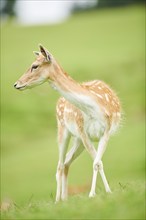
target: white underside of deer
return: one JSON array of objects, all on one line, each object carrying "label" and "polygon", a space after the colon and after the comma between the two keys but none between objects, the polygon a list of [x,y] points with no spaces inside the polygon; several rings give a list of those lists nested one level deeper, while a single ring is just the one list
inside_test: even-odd
[{"label": "white underside of deer", "polygon": [[[58,163],[56,177],[57,183],[56,202],[67,199],[68,194],[67,185],[68,173],[71,163],[82,153],[85,148],[93,160],[93,175],[91,189],[89,194],[90,198],[95,196],[96,181],[98,172],[100,173],[106,192],[111,192],[110,188],[103,169],[102,157],[105,151],[109,138],[117,129],[119,125],[121,117],[121,109],[119,99],[110,87],[100,80],[96,80],[80,84],[72,79],[68,74],[66,74],[54,58],[44,47],[40,46],[40,52],[35,52],[37,57],[30,68],[28,70],[14,85],[16,89],[23,90],[36,86],[48,81],[51,86],[60,93],[63,97],[59,99],[56,107],[56,111],[58,127],[59,162]],[[67,154],[69,143],[71,137],[73,137],[73,145]],[[96,150],[93,144],[93,140],[98,142],[98,148]]]}]

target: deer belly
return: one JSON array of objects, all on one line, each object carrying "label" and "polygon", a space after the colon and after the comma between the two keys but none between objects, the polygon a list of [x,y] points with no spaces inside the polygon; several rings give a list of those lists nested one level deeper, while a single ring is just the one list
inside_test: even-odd
[{"label": "deer belly", "polygon": [[65,125],[69,131],[72,135],[77,137],[80,138],[80,135],[78,126],[76,122],[72,120],[73,121],[66,121],[65,119]]},{"label": "deer belly", "polygon": [[94,120],[96,119],[90,119],[92,120],[87,120],[89,121],[85,123],[85,130],[88,135],[92,141],[98,141],[102,135],[103,135],[105,130],[105,126],[104,123],[102,123],[98,121]]},{"label": "deer belly", "polygon": [[[87,118],[89,119],[84,118],[83,124],[81,125],[82,124],[78,125],[80,124],[75,120],[65,120],[65,124],[67,128],[72,135],[78,137],[79,139],[81,135],[82,134],[80,133],[85,131],[89,138],[93,141],[98,141],[103,134],[105,130],[105,125],[98,121],[94,120],[96,119],[91,119]],[[83,130],[82,128],[83,125]]]}]

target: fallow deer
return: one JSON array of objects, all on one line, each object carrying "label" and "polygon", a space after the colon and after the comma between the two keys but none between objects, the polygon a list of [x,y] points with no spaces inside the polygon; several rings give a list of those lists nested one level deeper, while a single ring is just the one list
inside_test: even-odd
[{"label": "fallow deer", "polygon": [[[36,60],[32,64],[25,74],[14,84],[14,87],[19,90],[25,90],[41,84],[48,81],[52,88],[58,91],[63,96],[58,100],[56,111],[58,127],[59,158],[56,175],[57,184],[56,201],[57,202],[61,200],[66,200],[68,195],[67,184],[67,180],[69,168],[72,162],[86,149],[93,160],[93,173],[91,189],[88,197],[94,197],[95,193],[97,174],[99,172],[101,176],[106,192],[111,192],[110,188],[103,169],[102,157],[106,149],[109,138],[117,129],[120,123],[121,115],[121,108],[119,99],[115,93],[107,84],[100,80],[96,80],[83,83],[79,83],[74,80],[64,71],[50,52],[42,46],[40,45],[40,52],[34,52],[36,56]],[[73,137],[73,145],[67,154],[68,147],[71,136]],[[92,141],[98,141],[98,147],[96,151]]]}]

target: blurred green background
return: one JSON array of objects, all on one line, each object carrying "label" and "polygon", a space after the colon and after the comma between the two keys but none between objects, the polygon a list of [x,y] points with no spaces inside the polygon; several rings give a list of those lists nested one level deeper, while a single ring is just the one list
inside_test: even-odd
[{"label": "blurred green background", "polygon": [[[23,27],[10,21],[2,24],[1,29],[1,199],[10,198],[21,206],[26,205],[32,196],[34,201],[42,201],[52,202],[48,211],[46,206],[45,212],[43,205],[36,205],[34,209],[17,212],[4,213],[4,218],[11,219],[16,219],[18,215],[26,219],[49,218],[66,217],[91,218],[100,219],[104,218],[113,219],[144,219],[145,200],[144,199],[145,190],[144,186],[145,172],[144,123],[144,117],[145,111],[144,107],[145,65],[145,33],[144,6],[131,6],[127,7],[95,10],[74,14],[69,20],[62,24],[47,26]],[[56,206],[53,205],[55,194],[56,185],[55,176],[58,157],[57,137],[56,139],[57,129],[55,115],[55,107],[59,94],[51,89],[47,83],[31,90],[21,92],[17,91],[13,88],[13,84],[26,70],[34,59],[33,50],[37,50],[39,42],[50,50],[63,67],[72,77],[78,81],[84,81],[96,79],[100,79],[111,85],[120,97],[124,113],[124,117],[123,122],[118,134],[110,139],[106,152],[103,158],[106,173],[113,192],[111,199],[104,194],[104,190],[100,178],[97,184],[97,198],[89,200],[87,196],[90,189],[92,174],[92,162],[88,154],[84,152],[77,161],[74,162],[70,170],[69,179],[69,185],[72,190],[77,189],[82,197],[75,196],[71,196],[67,203]],[[83,193],[81,189],[85,189]]]}]

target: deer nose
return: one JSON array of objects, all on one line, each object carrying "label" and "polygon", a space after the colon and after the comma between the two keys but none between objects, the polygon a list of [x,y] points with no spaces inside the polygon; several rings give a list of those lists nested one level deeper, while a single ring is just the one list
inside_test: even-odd
[{"label": "deer nose", "polygon": [[14,86],[15,88],[17,85],[17,83],[15,83]]},{"label": "deer nose", "polygon": [[14,85],[14,88],[16,88],[17,84],[16,82]]}]

